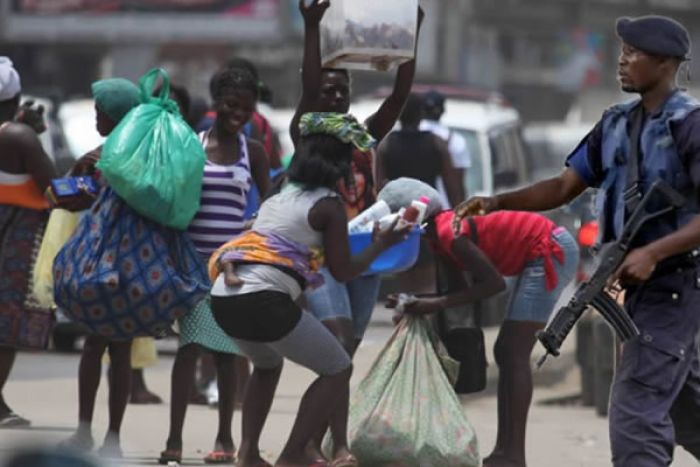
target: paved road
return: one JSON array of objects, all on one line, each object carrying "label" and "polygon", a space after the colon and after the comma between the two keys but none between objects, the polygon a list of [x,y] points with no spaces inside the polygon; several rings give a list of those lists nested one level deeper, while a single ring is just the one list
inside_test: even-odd
[{"label": "paved road", "polygon": [[[31,430],[0,430],[0,459],[17,446],[29,443],[53,445],[69,435],[76,423],[77,413],[77,374],[78,355],[21,353],[18,358],[16,368],[7,387],[7,398],[16,409],[35,423]],[[536,402],[532,409],[528,445],[529,465],[540,467],[587,467],[610,466],[609,461],[606,420],[597,417],[591,409],[540,405],[537,401],[574,394],[577,387],[576,372],[571,371],[565,380],[554,386],[536,389]],[[129,406],[124,423],[123,442],[127,458],[119,465],[130,466],[153,465],[167,435],[168,405],[155,406]],[[262,444],[270,458],[280,449],[291,425],[300,396],[312,377],[306,370],[289,363],[285,369],[272,413],[265,430]],[[216,413],[208,408],[190,405],[185,433],[185,465],[202,465],[201,460],[211,446],[216,428]],[[482,451],[485,455],[495,439],[496,419],[496,401],[492,395],[464,399],[464,407],[479,436]],[[362,347],[357,357],[354,384],[365,374],[390,331],[387,327],[374,327],[370,332],[368,344]],[[147,370],[147,380],[152,389],[167,399],[169,390],[169,375],[173,355],[166,352],[157,367]],[[96,439],[103,435],[107,420],[105,380],[98,394],[95,427]],[[679,449],[674,466],[687,467],[699,465]],[[236,440],[239,436],[240,414],[236,413],[234,422]],[[173,350],[174,342],[160,344],[166,350]]]}]

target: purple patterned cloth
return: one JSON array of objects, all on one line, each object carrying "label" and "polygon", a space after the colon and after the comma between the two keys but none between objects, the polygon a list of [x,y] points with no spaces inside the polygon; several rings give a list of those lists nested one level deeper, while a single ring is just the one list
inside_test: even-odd
[{"label": "purple patterned cloth", "polygon": [[269,231],[249,231],[237,237],[223,246],[215,253],[210,262],[210,277],[212,282],[220,272],[218,263],[225,261],[255,264],[264,264],[283,267],[292,270],[305,280],[305,287],[316,288],[323,285],[324,280],[319,271],[323,264],[323,255],[321,249],[311,248]]}]

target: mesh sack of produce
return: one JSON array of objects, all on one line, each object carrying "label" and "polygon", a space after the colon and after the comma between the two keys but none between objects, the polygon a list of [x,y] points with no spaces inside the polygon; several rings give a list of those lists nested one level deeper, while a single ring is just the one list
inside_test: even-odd
[{"label": "mesh sack of produce", "polygon": [[352,451],[359,460],[360,465],[422,467],[475,467],[481,465],[477,439],[474,431],[451,384],[458,372],[458,363],[450,358],[426,318],[408,316],[401,322],[352,397],[350,406],[349,433]]}]

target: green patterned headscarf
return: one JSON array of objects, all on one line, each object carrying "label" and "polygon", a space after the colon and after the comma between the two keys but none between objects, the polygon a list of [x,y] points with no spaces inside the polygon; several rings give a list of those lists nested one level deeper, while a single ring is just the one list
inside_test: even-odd
[{"label": "green patterned headscarf", "polygon": [[317,113],[307,113],[302,116],[299,124],[301,137],[316,134],[325,134],[333,136],[344,143],[351,144],[358,149],[363,151],[367,151],[373,148],[377,141],[370,135],[365,127],[356,120],[353,116],[348,114],[316,112]]}]

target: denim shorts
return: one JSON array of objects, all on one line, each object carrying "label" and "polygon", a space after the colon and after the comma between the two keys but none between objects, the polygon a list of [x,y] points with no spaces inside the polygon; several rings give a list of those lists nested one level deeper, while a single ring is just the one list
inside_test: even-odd
[{"label": "denim shorts", "polygon": [[577,270],[579,258],[579,249],[576,241],[566,229],[557,229],[552,234],[552,238],[561,248],[564,254],[564,264],[553,258],[553,262],[557,277],[557,286],[551,291],[546,290],[545,279],[544,259],[540,258],[529,262],[519,276],[515,278],[515,284],[508,307],[505,319],[513,321],[528,321],[546,323],[563,291],[575,276]]},{"label": "denim shorts", "polygon": [[330,273],[326,267],[320,270],[325,282],[323,286],[310,292],[305,293],[308,311],[321,321],[339,318],[346,318],[353,322],[354,335],[358,340],[363,337],[369,322],[379,294],[380,276],[361,276],[346,283],[338,282]]}]

